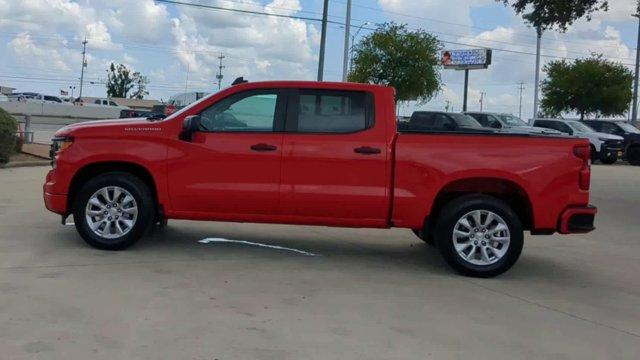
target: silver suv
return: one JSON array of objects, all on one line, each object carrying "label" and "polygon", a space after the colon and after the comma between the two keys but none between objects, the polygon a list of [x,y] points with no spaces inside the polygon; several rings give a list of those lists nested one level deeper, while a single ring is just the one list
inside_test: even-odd
[{"label": "silver suv", "polygon": [[551,129],[540,127],[529,126],[526,122],[517,117],[510,114],[478,112],[466,112],[465,114],[472,117],[482,124],[482,126],[491,128],[498,129],[502,132],[521,134],[547,134],[558,135],[562,134],[561,132]]}]

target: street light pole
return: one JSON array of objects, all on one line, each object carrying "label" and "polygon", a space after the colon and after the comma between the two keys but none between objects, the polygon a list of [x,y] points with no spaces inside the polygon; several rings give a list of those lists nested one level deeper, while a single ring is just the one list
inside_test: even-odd
[{"label": "street light pole", "polygon": [[347,0],[345,31],[344,45],[343,64],[343,79],[342,77],[343,82],[346,82],[348,77],[349,53],[350,28],[351,26],[351,16],[352,0]]},{"label": "street light pole", "polygon": [[538,26],[537,31],[537,36],[536,59],[535,81],[534,90],[534,110],[533,119],[535,120],[538,116],[539,98],[540,64],[541,50],[542,28]]},{"label": "street light pole", "polygon": [[640,66],[640,13],[633,15],[633,16],[638,18],[639,20],[637,46],[636,53],[635,76],[634,88],[633,97],[633,104],[631,122],[634,126],[636,124],[638,115],[638,93]]},{"label": "street light pole", "polygon": [[319,55],[319,61],[317,81],[323,81],[324,65],[325,52],[326,42],[327,29],[328,15],[328,4],[329,0],[324,0],[323,13],[321,33],[321,39]]},{"label": "street light pole", "polygon": [[364,22],[363,24],[359,26],[355,34],[351,36],[350,56],[349,57],[349,70],[352,71],[353,69],[353,55],[355,44],[355,40],[361,31],[364,27],[371,24],[370,22]]}]

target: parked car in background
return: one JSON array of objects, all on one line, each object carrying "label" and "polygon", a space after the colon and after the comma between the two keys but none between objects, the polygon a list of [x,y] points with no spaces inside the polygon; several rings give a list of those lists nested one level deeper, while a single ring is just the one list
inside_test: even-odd
[{"label": "parked car in background", "polygon": [[54,104],[71,105],[70,103],[66,102],[61,98],[57,96],[47,95],[42,94],[38,93],[28,92],[24,92],[20,93],[15,93],[8,95],[9,101],[17,101],[34,102]]},{"label": "parked car in background", "polygon": [[398,128],[402,131],[424,131],[457,132],[483,132],[488,133],[495,132],[491,129],[485,128],[473,118],[464,114],[456,113],[428,111],[415,111],[408,122],[398,122]]},{"label": "parked car in background", "polygon": [[581,122],[576,120],[544,119],[537,119],[533,121],[533,126],[540,127],[550,128],[575,137],[586,138],[590,140],[593,161],[599,160],[604,164],[614,164],[618,159],[622,159],[624,155],[624,139],[619,136],[598,132]]},{"label": "parked car in background", "polygon": [[474,112],[465,112],[464,114],[472,117],[480,123],[483,127],[498,129],[503,132],[511,133],[530,134],[550,134],[559,135],[562,133],[553,129],[529,126],[528,123],[513,115],[500,113]]},{"label": "parked car in background", "polygon": [[57,131],[52,144],[53,169],[47,174],[43,190],[45,206],[65,219],[73,213],[76,229],[88,244],[103,249],[124,249],[140,239],[151,225],[170,219],[204,220],[372,228],[396,227],[415,230],[426,243],[434,244],[451,266],[465,275],[484,277],[499,275],[515,264],[522,250],[525,230],[537,234],[592,232],[597,210],[588,204],[591,172],[588,140],[566,137],[498,135],[477,131],[478,123],[465,115],[432,116],[443,123],[455,123],[453,129],[468,128],[466,132],[450,132],[444,124],[432,131],[397,131],[395,90],[389,86],[347,83],[274,81],[234,85],[193,104],[161,121],[127,120],[98,121],[72,124]]},{"label": "parked car in background", "polygon": [[[95,99],[93,103],[93,105],[110,106],[118,106],[114,101],[110,99],[103,98],[101,99]],[[88,105],[90,104],[85,104],[85,106]]]},{"label": "parked car in background", "polygon": [[640,166],[640,129],[625,121],[619,120],[584,120],[583,122],[585,123],[595,130],[599,132],[620,136],[624,138],[624,154],[626,159],[631,165]]}]

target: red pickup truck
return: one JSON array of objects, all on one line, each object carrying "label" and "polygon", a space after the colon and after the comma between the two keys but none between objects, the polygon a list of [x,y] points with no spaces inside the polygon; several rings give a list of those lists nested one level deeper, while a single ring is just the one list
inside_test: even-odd
[{"label": "red pickup truck", "polygon": [[152,225],[175,219],[316,225],[348,227],[412,229],[421,239],[437,247],[449,264],[464,275],[491,277],[508,270],[517,261],[523,246],[523,234],[582,233],[592,231],[596,209],[589,206],[590,150],[588,140],[560,137],[503,134],[398,130],[395,112],[394,88],[363,84],[318,82],[259,82],[236,85],[205,98],[164,119],[134,119],[85,122],[67,126],[56,133],[52,146],[53,166],[44,183],[44,200],[46,207],[64,218],[72,213],[78,233],[91,245],[103,249],[123,249],[140,239]]}]

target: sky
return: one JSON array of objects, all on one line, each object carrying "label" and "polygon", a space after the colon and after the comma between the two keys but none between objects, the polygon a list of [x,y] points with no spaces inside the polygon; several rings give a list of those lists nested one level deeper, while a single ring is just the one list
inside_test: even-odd
[{"label": "sky", "polygon": [[[74,94],[78,96],[82,54],[82,39],[87,38],[87,63],[83,96],[106,96],[105,80],[110,62],[121,63],[149,77],[149,98],[166,100],[172,95],[186,91],[216,92],[218,86],[216,78],[221,55],[224,68],[222,87],[228,86],[236,77],[242,76],[251,81],[284,79],[315,80],[317,74],[322,8],[322,0],[179,0],[184,2],[307,18],[302,19],[248,14],[173,4],[150,0],[0,0],[0,36],[3,47],[0,53],[0,85],[14,87],[21,91],[31,91],[57,95],[75,86]],[[526,25],[511,9],[493,0],[353,0],[352,36],[362,24],[356,40],[366,36],[378,24],[392,21],[405,24],[411,29],[421,28],[437,36],[446,49],[493,48],[493,63],[488,70],[473,70],[470,75],[469,110],[479,110],[481,93],[485,93],[483,107],[485,111],[520,114],[520,83],[523,83],[522,102],[522,118],[532,117],[535,64],[535,31]],[[586,57],[594,51],[634,69],[638,20],[632,17],[635,0],[609,0],[610,10],[593,16],[591,21],[579,20],[565,34],[550,30],[544,34],[542,46],[543,63],[564,58],[572,59]],[[344,28],[346,0],[330,0],[326,61],[324,78],[328,81],[341,81],[344,47]],[[448,103],[453,111],[462,111],[464,73],[453,70],[442,70],[443,89],[428,103],[401,108],[405,115],[415,109],[444,110]]]}]

